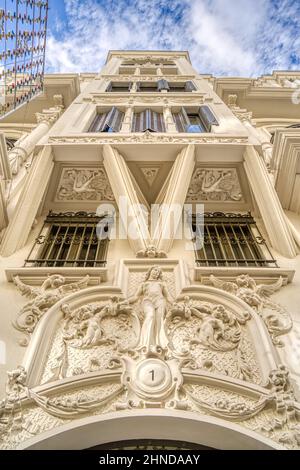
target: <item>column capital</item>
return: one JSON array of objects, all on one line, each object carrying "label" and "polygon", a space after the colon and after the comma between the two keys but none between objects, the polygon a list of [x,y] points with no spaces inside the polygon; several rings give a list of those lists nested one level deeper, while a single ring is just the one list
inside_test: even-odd
[{"label": "column capital", "polygon": [[44,123],[50,125],[48,126],[52,126],[57,120],[60,116],[62,111],[60,107],[56,107],[58,108],[51,108],[47,110],[43,110],[43,112],[35,114],[37,123],[38,124]]}]

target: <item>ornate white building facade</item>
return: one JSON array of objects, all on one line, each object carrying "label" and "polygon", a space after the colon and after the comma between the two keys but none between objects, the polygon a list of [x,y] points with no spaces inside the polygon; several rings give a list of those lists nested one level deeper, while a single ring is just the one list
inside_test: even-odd
[{"label": "ornate white building facade", "polygon": [[[300,447],[300,118],[299,94],[300,72],[276,72],[258,79],[220,78],[198,74],[192,66],[187,52],[111,51],[100,74],[48,75],[44,94],[1,121],[0,210],[0,311],[0,449],[84,449],[103,445],[109,448],[130,440],[135,447],[143,439],[220,449],[296,449]],[[144,217],[154,203],[157,209],[156,218]],[[176,206],[184,216],[181,220],[171,216]]]}]

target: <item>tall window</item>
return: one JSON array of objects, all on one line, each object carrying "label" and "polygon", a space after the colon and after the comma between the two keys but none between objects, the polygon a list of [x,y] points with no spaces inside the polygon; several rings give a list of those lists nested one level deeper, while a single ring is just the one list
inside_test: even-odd
[{"label": "tall window", "polygon": [[208,106],[202,106],[195,111],[191,111],[187,108],[183,108],[177,113],[173,113],[173,116],[178,132],[196,133],[201,132],[211,132],[212,125],[219,125],[218,121]]},{"label": "tall window", "polygon": [[119,132],[121,128],[124,117],[124,113],[119,110],[114,106],[109,112],[97,114],[95,118],[90,127],[88,132]]},{"label": "tall window", "polygon": [[251,214],[211,213],[205,213],[201,224],[195,216],[191,219],[192,229],[194,236],[196,262],[198,266],[209,266],[216,267],[221,266],[234,267],[238,266],[257,267],[268,266],[272,265],[277,267],[277,263],[273,258]]},{"label": "tall window", "polygon": [[25,263],[26,266],[49,267],[96,267],[105,266],[108,247],[111,224],[110,220],[104,216],[100,217],[95,214],[86,213],[82,212],[78,213],[60,213],[58,214],[50,212],[46,219],[42,229]]},{"label": "tall window", "polygon": [[149,109],[147,109],[138,113],[134,113],[132,128],[132,132],[143,132],[147,131],[156,132],[164,132],[166,131],[165,127],[163,114]]}]

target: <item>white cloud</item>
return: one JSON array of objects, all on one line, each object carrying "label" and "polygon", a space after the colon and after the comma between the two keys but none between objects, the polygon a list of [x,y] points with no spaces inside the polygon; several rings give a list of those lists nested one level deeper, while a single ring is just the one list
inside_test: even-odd
[{"label": "white cloud", "polygon": [[231,2],[224,0],[111,0],[102,1],[87,0],[65,0],[67,19],[66,31],[58,36],[50,33],[48,40],[47,57],[47,71],[58,72],[100,71],[109,49],[157,49],[190,50],[193,65],[202,73],[212,73],[218,75],[243,75],[248,76],[269,73],[274,69],[300,68],[298,63],[300,46],[300,3],[292,0],[238,0]]}]

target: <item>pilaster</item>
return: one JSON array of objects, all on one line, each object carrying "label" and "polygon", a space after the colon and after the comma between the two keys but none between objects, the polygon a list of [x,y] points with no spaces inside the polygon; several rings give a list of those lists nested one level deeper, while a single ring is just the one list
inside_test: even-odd
[{"label": "pilaster", "polygon": [[173,244],[180,221],[174,217],[174,209],[181,207],[181,216],[195,165],[195,145],[187,145],[177,157],[174,164],[165,197],[160,210],[157,227],[154,231],[154,241],[155,245],[159,251],[167,253],[169,252]]},{"label": "pilaster", "polygon": [[25,245],[36,216],[40,203],[48,184],[54,164],[51,147],[45,147],[35,158],[30,172],[27,177],[14,213],[6,230],[2,241],[1,250],[1,255],[5,256],[9,256]]},{"label": "pilaster", "polygon": [[271,244],[274,249],[287,258],[294,258],[296,255],[296,247],[291,232],[290,228],[287,223],[285,215],[276,192],[271,182],[265,165],[262,159],[253,146],[248,146],[244,154],[244,165],[251,189],[259,209]]},{"label": "pilaster", "polygon": [[107,144],[103,146],[103,158],[104,166],[106,171],[116,200],[119,208],[119,214],[125,231],[127,231],[127,237],[131,247],[135,254],[141,251],[145,251],[150,242],[150,237],[147,223],[140,209],[141,205],[136,192],[128,169],[124,159],[117,151]]}]

